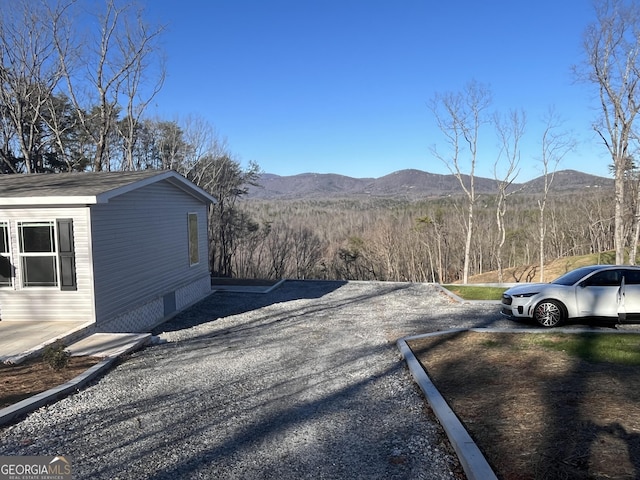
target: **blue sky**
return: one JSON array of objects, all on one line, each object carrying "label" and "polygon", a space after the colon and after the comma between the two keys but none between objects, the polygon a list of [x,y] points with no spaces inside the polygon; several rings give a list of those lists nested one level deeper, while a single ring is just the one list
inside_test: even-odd
[{"label": "blue sky", "polygon": [[[488,85],[493,93],[492,111],[524,110],[528,119],[518,180],[526,181],[542,174],[540,139],[544,114],[552,105],[579,142],[575,151],[564,158],[559,169],[573,169],[607,177],[610,159],[590,128],[598,113],[592,88],[576,83],[570,68],[582,60],[582,32],[594,16],[590,0],[459,0],[184,0],[149,0],[147,15],[168,26],[162,42],[168,59],[166,82],[149,113],[168,119],[196,115],[209,121],[228,142],[231,151],[244,166],[252,159],[266,172],[287,176],[306,172],[335,173],[356,177],[379,177],[400,169],[414,168],[434,173],[449,173],[445,165],[434,157],[430,148],[447,149],[427,104],[437,92],[460,91],[471,79]],[[475,174],[492,178],[498,143],[492,130],[485,131]]]}]

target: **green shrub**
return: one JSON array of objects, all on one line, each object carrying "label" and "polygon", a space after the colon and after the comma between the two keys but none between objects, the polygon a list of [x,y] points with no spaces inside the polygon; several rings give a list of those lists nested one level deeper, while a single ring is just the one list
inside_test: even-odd
[{"label": "green shrub", "polygon": [[66,345],[59,340],[45,347],[43,353],[43,361],[55,370],[60,370],[66,368],[68,365],[70,357],[70,353],[66,349]]}]

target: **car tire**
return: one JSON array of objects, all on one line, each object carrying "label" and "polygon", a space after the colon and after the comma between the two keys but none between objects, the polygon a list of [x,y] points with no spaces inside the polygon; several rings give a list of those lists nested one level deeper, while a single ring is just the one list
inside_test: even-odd
[{"label": "car tire", "polygon": [[537,304],[534,310],[534,320],[540,325],[547,328],[550,328],[558,326],[564,323],[566,315],[565,313],[564,306],[559,302],[552,300],[544,300]]}]

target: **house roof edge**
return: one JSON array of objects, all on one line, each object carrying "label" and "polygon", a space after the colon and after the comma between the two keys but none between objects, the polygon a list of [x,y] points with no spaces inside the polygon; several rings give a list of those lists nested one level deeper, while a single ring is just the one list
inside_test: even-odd
[{"label": "house roof edge", "polygon": [[162,181],[166,181],[202,202],[207,204],[216,202],[215,198],[206,191],[174,170],[150,170],[148,171],[122,172],[87,172],[51,174],[12,174],[0,175],[0,206],[11,207],[23,206],[84,205],[107,203],[112,199],[145,186]]}]

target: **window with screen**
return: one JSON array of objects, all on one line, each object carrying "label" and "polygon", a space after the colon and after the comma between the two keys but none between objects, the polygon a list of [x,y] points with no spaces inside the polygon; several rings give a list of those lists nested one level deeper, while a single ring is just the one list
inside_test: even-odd
[{"label": "window with screen", "polygon": [[22,286],[27,287],[59,287],[63,290],[76,290],[75,261],[73,234],[73,225],[71,219],[60,219],[55,221],[35,222],[18,222],[18,229],[20,264],[22,271]]},{"label": "window with screen", "polygon": [[44,286],[57,286],[57,258],[55,244],[55,231],[54,222],[18,222],[19,244],[21,261],[23,286],[27,287]]}]

